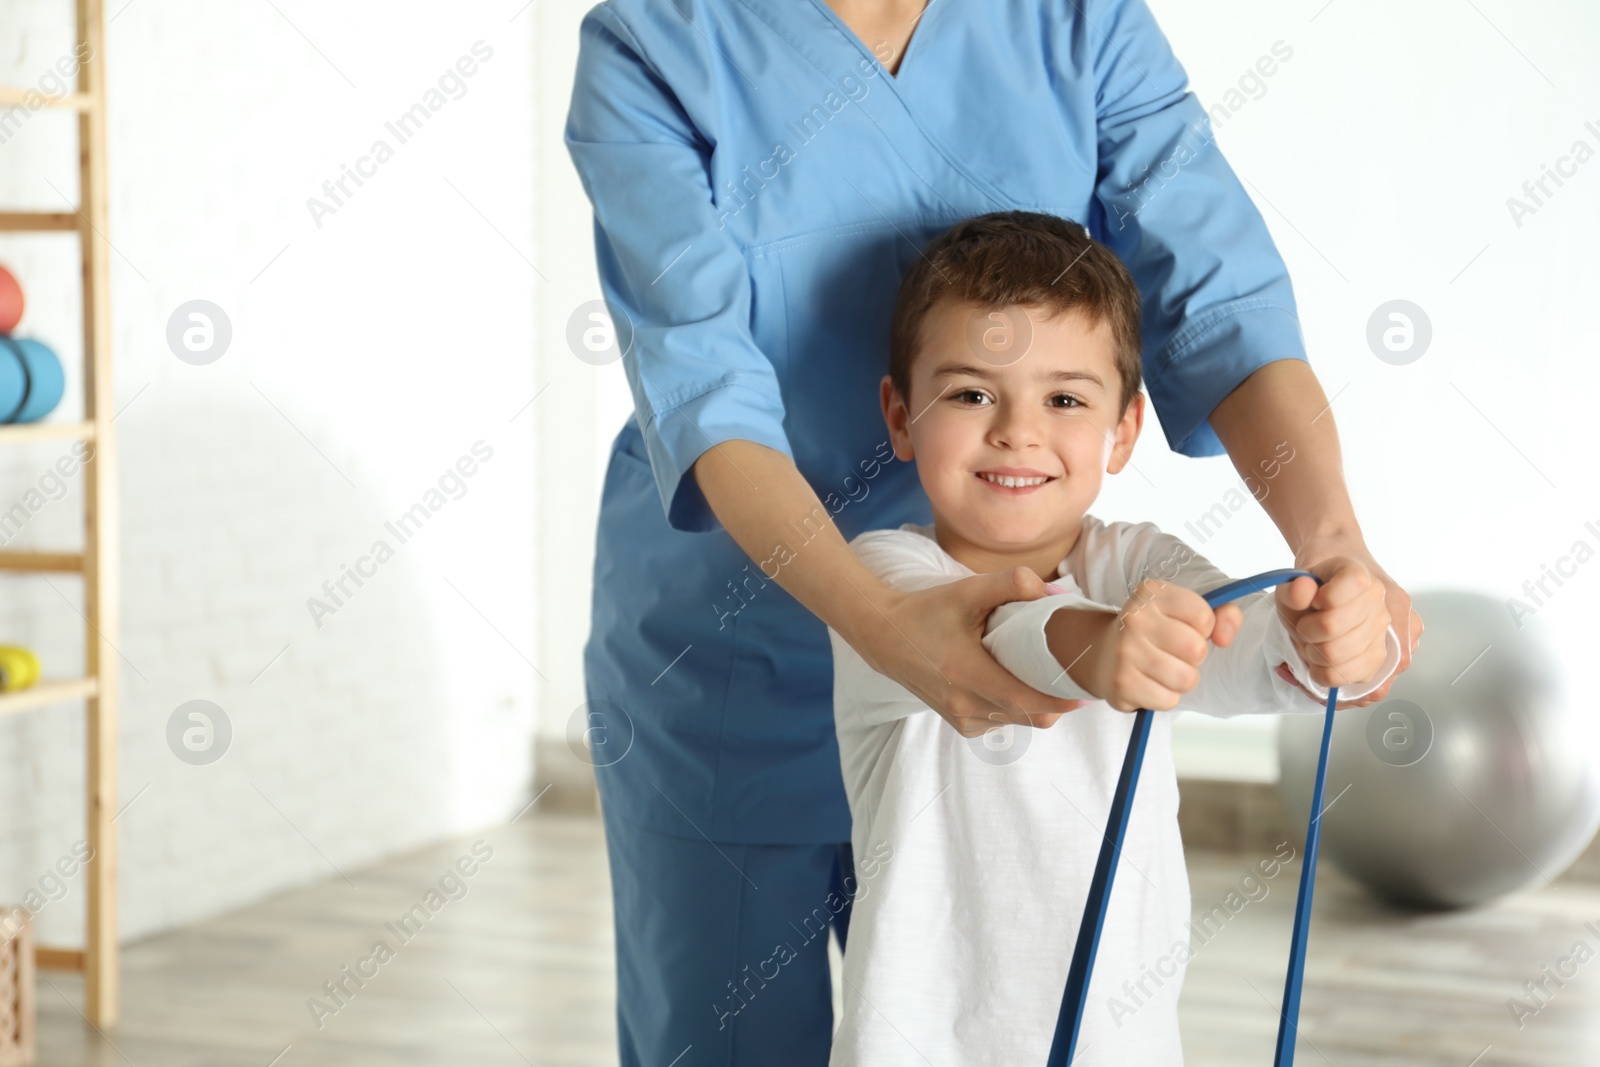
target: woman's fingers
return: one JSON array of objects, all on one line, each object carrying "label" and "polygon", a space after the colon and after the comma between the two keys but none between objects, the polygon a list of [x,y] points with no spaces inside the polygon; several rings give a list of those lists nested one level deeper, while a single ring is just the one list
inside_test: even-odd
[{"label": "woman's fingers", "polygon": [[1008,602],[1032,600],[1047,594],[1043,580],[1028,567],[1018,566],[1002,571],[997,571],[952,583],[947,587],[957,591],[966,598],[980,628],[983,622],[994,608]]},{"label": "woman's fingers", "polygon": [[994,714],[1002,716],[1000,721],[1045,728],[1054,725],[1061,715],[1083,706],[1086,702],[1054,697],[1026,685],[999,664],[982,644],[974,641],[970,658],[966,658],[960,682],[973,700],[988,705],[988,710],[981,713],[985,719]]},{"label": "woman's fingers", "polygon": [[908,594],[890,609],[876,660],[879,669],[904,685],[964,736],[973,737],[1006,723],[1046,728],[1086,702],[1058,698],[1031,688],[1004,669],[981,644],[986,619],[994,608],[1009,601],[1034,599],[1046,592],[1043,581],[1033,571],[1020,567],[943,584]]}]

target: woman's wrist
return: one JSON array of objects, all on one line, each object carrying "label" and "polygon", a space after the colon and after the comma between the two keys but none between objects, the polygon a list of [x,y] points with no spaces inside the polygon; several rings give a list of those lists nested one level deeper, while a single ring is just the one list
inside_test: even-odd
[{"label": "woman's wrist", "polygon": [[824,619],[873,669],[882,672],[882,664],[877,662],[872,650],[872,637],[881,633],[890,625],[889,621],[905,592],[890,586],[862,564],[858,573],[844,576],[854,591],[850,596],[837,598],[830,604],[833,620]]},{"label": "woman's wrist", "polygon": [[1295,565],[1303,569],[1334,556],[1351,555],[1366,559],[1372,557],[1359,526],[1341,524],[1329,527],[1307,537],[1301,542],[1294,554]]}]

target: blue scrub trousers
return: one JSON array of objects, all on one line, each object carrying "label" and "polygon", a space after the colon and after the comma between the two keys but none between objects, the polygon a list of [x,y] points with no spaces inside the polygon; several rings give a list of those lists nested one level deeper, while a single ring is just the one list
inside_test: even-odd
[{"label": "blue scrub trousers", "polygon": [[850,843],[793,845],[726,843],[657,833],[602,808],[613,895],[617,984],[617,1020],[621,1067],[827,1067],[833,1026],[827,938],[829,929],[844,949],[854,880]]}]

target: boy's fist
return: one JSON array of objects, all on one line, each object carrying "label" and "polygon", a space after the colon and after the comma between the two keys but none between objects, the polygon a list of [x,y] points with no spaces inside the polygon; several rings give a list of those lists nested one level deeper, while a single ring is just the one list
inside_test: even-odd
[{"label": "boy's fist", "polygon": [[1199,669],[1212,641],[1224,648],[1234,639],[1243,623],[1242,609],[1231,602],[1214,611],[1198,592],[1158,579],[1146,579],[1138,584],[1123,609],[1114,617],[1108,616],[1102,651],[1097,661],[1098,694],[1118,711],[1169,710],[1178,704],[1182,695],[1194,689],[1200,681]]},{"label": "boy's fist", "polygon": [[1311,680],[1326,688],[1350,686],[1372,677],[1386,660],[1386,636],[1390,621],[1383,583],[1357,559],[1333,556],[1318,568],[1319,576],[1326,576],[1322,584],[1303,576],[1275,588],[1276,605],[1294,646],[1308,666]]}]

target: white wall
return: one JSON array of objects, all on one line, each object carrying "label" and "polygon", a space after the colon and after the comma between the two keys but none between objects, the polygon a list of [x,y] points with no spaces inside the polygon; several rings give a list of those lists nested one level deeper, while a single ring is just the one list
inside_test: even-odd
[{"label": "white wall", "polygon": [[[1592,356],[1600,331],[1581,298],[1600,282],[1593,250],[1600,231],[1600,161],[1587,166],[1518,227],[1505,202],[1581,139],[1600,151],[1600,110],[1592,48],[1600,38],[1600,10],[1576,0],[1525,7],[1504,3],[1378,5],[1365,0],[1276,4],[1250,0],[1219,7],[1154,0],[1152,5],[1203,103],[1211,108],[1281,39],[1294,54],[1217,128],[1217,141],[1244,179],[1291,269],[1312,364],[1333,402],[1350,488],[1368,540],[1379,560],[1410,590],[1459,586],[1506,598],[1583,537],[1600,549],[1583,522],[1599,518],[1588,407],[1600,381]],[[1223,458],[1196,463],[1173,455],[1149,432],[1134,459],[1153,484],[1125,474],[1104,498],[1103,510],[1139,514],[1177,532],[1240,481]],[[1268,780],[1277,777],[1271,718],[1228,722],[1223,747],[1213,745],[1213,721],[1186,714],[1175,743],[1181,770]],[[1233,573],[1252,573],[1292,561],[1270,521],[1252,504],[1201,550]],[[1420,359],[1399,367],[1376,358],[1365,337],[1373,310],[1395,298],[1419,304],[1432,322],[1433,342]],[[1546,608],[1578,649],[1598,636],[1580,601],[1600,591],[1595,575],[1581,571]]]},{"label": "white wall", "polygon": [[541,454],[552,457],[552,466],[538,493],[540,555],[538,580],[547,610],[540,632],[539,663],[549,679],[540,708],[541,769],[554,778],[589,778],[591,771],[576,758],[568,740],[568,724],[585,721],[581,713],[585,698],[581,658],[590,623],[591,581],[598,507],[609,445],[633,408],[620,361],[598,367],[577,358],[568,345],[565,329],[576,308],[601,297],[593,253],[592,210],[562,140],[577,57],[579,21],[592,5],[591,0],[539,0],[525,16],[534,20],[537,107],[534,118],[534,148],[541,192],[535,210],[540,247],[550,250],[549,284],[537,288],[540,401],[537,429]]},{"label": "white wall", "polygon": [[[535,241],[533,20],[515,4],[241,4],[138,0],[110,5],[109,52],[113,323],[124,523],[120,820],[123,930],[137,936],[514,814],[529,800],[535,700],[536,425],[533,303],[539,277],[561,269]],[[81,835],[81,713],[75,704],[0,720],[0,900],[18,900]],[[70,237],[43,235],[0,240],[0,258],[20,274],[32,302],[20,333],[49,341],[77,376],[76,250]],[[0,148],[0,202],[59,210],[76,192],[74,123],[69,112],[39,112]],[[81,671],[77,583],[56,578],[0,579],[0,642],[34,646],[53,675]],[[0,84],[33,84],[70,46],[70,4],[55,0],[11,0],[1,17]],[[199,697],[222,706],[235,730],[228,754],[210,766],[185,765],[167,748],[165,724],[177,705]],[[218,303],[232,320],[232,347],[207,367],[180,362],[164,339],[172,309],[195,297]],[[385,129],[481,39],[494,51],[405,144]],[[494,452],[405,544],[385,530],[481,439]],[[382,538],[396,553],[319,628],[306,602]],[[384,137],[396,151],[335,213],[315,222],[306,202]],[[76,494],[39,512],[8,548],[76,545],[81,502]],[[47,444],[0,453],[0,509],[7,508],[67,446]],[[38,916],[45,940],[71,943],[82,929],[80,884]]]}]

